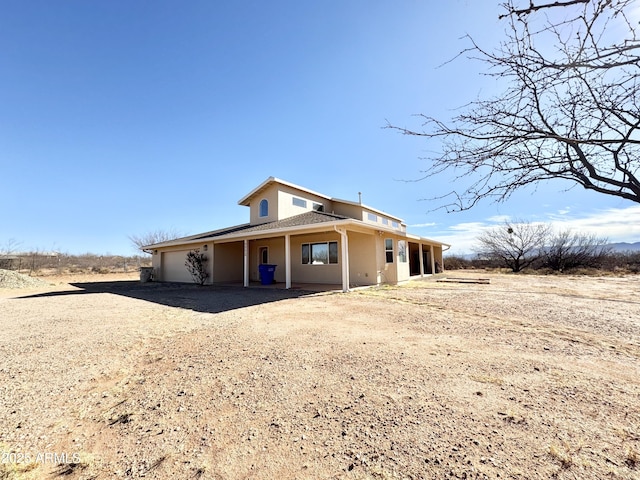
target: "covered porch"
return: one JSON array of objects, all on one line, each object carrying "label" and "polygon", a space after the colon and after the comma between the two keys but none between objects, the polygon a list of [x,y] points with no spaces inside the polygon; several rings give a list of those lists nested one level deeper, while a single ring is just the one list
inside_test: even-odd
[{"label": "covered porch", "polygon": [[[239,285],[247,287],[298,289],[312,291],[340,290],[346,292],[350,289],[349,274],[349,236],[346,229],[334,228],[334,230],[295,232],[274,236],[254,236],[240,240],[214,243],[211,256],[211,280],[213,284]],[[261,265],[275,265],[275,283],[262,286],[260,270]],[[300,257],[310,250],[316,245],[320,255],[326,253],[327,259],[312,258],[313,252],[308,253],[309,257],[307,265]]]},{"label": "covered porch", "polygon": [[436,245],[421,241],[413,241],[409,240],[408,245],[408,251],[409,269],[410,277],[423,277],[443,272],[442,249],[442,245]]}]

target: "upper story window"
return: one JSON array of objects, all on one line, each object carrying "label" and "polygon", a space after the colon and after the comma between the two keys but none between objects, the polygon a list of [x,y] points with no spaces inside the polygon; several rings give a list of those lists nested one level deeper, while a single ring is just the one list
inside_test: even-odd
[{"label": "upper story window", "polygon": [[322,212],[324,212],[324,208],[323,204],[317,203],[314,202],[312,205],[312,209],[315,211]]},{"label": "upper story window", "polygon": [[378,218],[377,215],[369,212],[367,216],[368,220],[373,222],[377,222]]},{"label": "upper story window", "polygon": [[307,208],[307,201],[303,199],[296,197],[292,197],[292,203],[295,207],[296,206],[304,208]]},{"label": "upper story window", "polygon": [[392,221],[392,227],[395,228],[399,228],[399,226],[398,222],[394,221]]},{"label": "upper story window", "polygon": [[267,217],[268,215],[268,202],[266,199],[262,199],[259,205],[259,216],[262,217]]},{"label": "upper story window", "polygon": [[387,225],[389,224],[389,220],[388,219],[383,217],[382,220],[383,225]]}]

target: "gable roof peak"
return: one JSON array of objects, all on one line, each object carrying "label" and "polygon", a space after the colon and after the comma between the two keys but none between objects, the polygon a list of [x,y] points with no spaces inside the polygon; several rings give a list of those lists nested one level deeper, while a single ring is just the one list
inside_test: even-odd
[{"label": "gable roof peak", "polygon": [[314,191],[309,189],[278,178],[276,177],[270,176],[258,186],[238,201],[238,204],[244,206],[249,206],[251,199],[256,195],[274,183],[290,187],[303,192],[329,200],[331,200],[331,197]]}]

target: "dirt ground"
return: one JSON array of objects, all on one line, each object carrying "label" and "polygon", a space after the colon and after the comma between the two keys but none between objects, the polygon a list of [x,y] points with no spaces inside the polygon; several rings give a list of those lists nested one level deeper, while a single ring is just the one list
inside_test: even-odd
[{"label": "dirt ground", "polygon": [[399,286],[355,291],[347,294],[166,284],[139,284],[134,276],[46,278],[52,285],[38,289],[0,290],[0,478],[108,478],[299,479],[492,478],[640,479],[640,277],[571,277],[448,272],[447,277],[490,278],[491,284],[418,281]]}]

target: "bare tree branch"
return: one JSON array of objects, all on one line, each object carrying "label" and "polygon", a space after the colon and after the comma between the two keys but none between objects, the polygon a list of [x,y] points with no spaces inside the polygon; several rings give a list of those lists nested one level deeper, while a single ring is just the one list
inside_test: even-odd
[{"label": "bare tree branch", "polygon": [[542,9],[556,7],[564,7],[579,4],[583,4],[588,2],[590,0],[570,0],[563,2],[557,1],[552,3],[539,5],[534,5],[533,1],[530,1],[530,5],[525,8],[517,9],[510,4],[503,4],[507,10],[507,14],[499,15],[499,19],[503,19],[511,15],[521,16],[522,15],[526,15]]},{"label": "bare tree branch", "polygon": [[[640,42],[637,23],[631,22],[634,0],[580,0],[534,4],[520,8],[511,0],[505,4],[506,38],[495,51],[485,50],[468,36],[471,46],[458,55],[484,63],[488,68],[487,73],[508,85],[500,96],[472,101],[448,122],[422,113],[422,129],[410,129],[387,125],[403,134],[440,140],[442,151],[429,159],[431,164],[423,179],[449,171],[455,172],[456,186],[467,181],[464,191],[456,190],[450,194],[451,202],[442,206],[448,211],[467,210],[483,199],[505,201],[514,192],[524,186],[551,179],[564,179],[593,191],[640,203]],[[563,15],[543,17],[539,10],[561,7]]]},{"label": "bare tree branch", "polygon": [[128,237],[133,247],[137,250],[143,251],[145,253],[151,253],[144,250],[143,247],[175,239],[183,236],[181,233],[174,229],[166,230],[159,229],[159,230],[152,231],[139,235],[129,235]]}]

